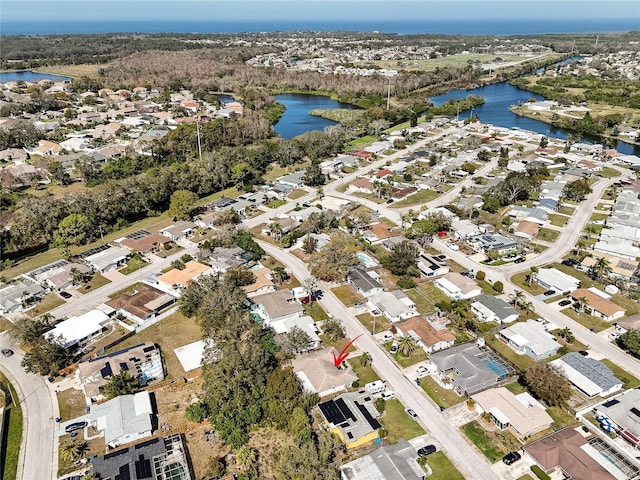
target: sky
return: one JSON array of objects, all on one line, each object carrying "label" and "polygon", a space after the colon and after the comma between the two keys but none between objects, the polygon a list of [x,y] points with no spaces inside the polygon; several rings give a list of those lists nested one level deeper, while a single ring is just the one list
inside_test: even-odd
[{"label": "sky", "polygon": [[287,20],[308,19],[339,20],[352,19],[369,20],[422,19],[467,21],[477,19],[499,20],[520,19],[534,20],[591,19],[622,19],[637,18],[640,30],[640,0],[634,0],[400,0],[252,0],[54,0],[0,0],[0,22],[100,21],[123,20],[131,21],[168,20],[182,21],[195,20]]}]

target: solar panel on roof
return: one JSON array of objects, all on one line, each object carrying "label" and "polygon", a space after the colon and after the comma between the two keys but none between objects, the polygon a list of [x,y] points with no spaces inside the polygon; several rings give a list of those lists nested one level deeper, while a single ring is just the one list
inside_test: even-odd
[{"label": "solar panel on roof", "polygon": [[120,362],[120,364],[119,364],[121,368],[121,370],[126,371],[128,371],[128,365],[124,362]]},{"label": "solar panel on roof", "polygon": [[344,422],[346,418],[333,400],[329,400],[331,401],[324,402],[318,405],[321,411],[327,420],[329,422],[335,425],[338,425]]},{"label": "solar panel on roof", "polygon": [[142,453],[135,462],[136,475],[137,479],[152,478],[152,472],[151,463],[149,459],[145,459]]},{"label": "solar panel on roof", "polygon": [[373,417],[368,410],[365,405],[362,405],[357,402],[355,402],[355,404],[361,413],[367,421],[372,429],[376,430],[382,427],[378,420]]},{"label": "solar panel on roof", "polygon": [[634,413],[636,416],[640,417],[640,410],[636,407],[632,407],[630,410],[630,412]]},{"label": "solar panel on roof", "polygon": [[144,353],[147,353],[152,351],[155,350],[155,346],[147,346],[149,347],[145,347],[143,350]]},{"label": "solar panel on roof", "polygon": [[116,476],[116,480],[129,480],[131,479],[130,475],[129,466],[128,464],[124,464],[126,465],[122,465],[119,469],[119,474]]},{"label": "solar panel on roof", "polygon": [[356,418],[349,408],[343,398],[338,398],[335,402],[335,403],[337,407],[340,411],[345,419],[349,419],[356,422]]},{"label": "solar panel on roof", "polygon": [[604,407],[610,407],[615,405],[619,403],[620,402],[616,399],[613,399],[604,403],[603,404]]},{"label": "solar panel on roof", "polygon": [[101,373],[102,378],[106,378],[112,375],[113,373],[111,368],[110,363],[106,362],[104,367],[100,370],[100,375]]},{"label": "solar panel on roof", "polygon": [[145,237],[151,234],[149,232],[145,230],[139,230],[137,231],[126,235],[126,239],[127,238],[134,240],[137,240]]}]

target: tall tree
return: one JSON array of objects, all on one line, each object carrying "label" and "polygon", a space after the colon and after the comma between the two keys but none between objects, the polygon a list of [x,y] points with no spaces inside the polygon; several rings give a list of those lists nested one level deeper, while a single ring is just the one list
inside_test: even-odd
[{"label": "tall tree", "polygon": [[326,245],[312,256],[310,260],[310,270],[313,275],[322,280],[327,281],[342,281],[347,275],[349,268],[357,264],[358,260],[355,254],[356,248],[346,236],[341,235],[332,238],[332,241]]},{"label": "tall tree", "polygon": [[190,218],[190,214],[194,206],[198,199],[198,195],[188,190],[176,190],[171,196],[168,214],[178,220],[187,220]]},{"label": "tall tree", "polygon": [[133,394],[139,391],[140,387],[138,379],[130,374],[126,371],[121,372],[112,376],[106,384],[101,387],[101,392],[107,399],[111,399],[121,395]]},{"label": "tall tree", "polygon": [[548,363],[536,363],[529,367],[524,373],[524,380],[535,396],[544,401],[550,406],[564,406],[572,394],[570,382],[558,368]]}]

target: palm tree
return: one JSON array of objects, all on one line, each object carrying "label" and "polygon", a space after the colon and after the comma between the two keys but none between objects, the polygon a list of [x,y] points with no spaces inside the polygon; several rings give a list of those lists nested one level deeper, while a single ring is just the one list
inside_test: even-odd
[{"label": "palm tree", "polygon": [[407,334],[403,335],[398,341],[398,347],[400,351],[404,356],[408,356],[416,350],[417,346],[415,339],[411,336]]},{"label": "palm tree", "polygon": [[81,458],[84,457],[85,453],[89,450],[89,445],[87,441],[83,441],[81,442],[65,442],[60,448],[60,454],[62,459],[68,462],[72,462]]},{"label": "palm tree", "polygon": [[278,223],[277,222],[273,222],[273,223],[269,225],[269,228],[271,233],[276,241],[280,241],[283,231],[282,226]]},{"label": "palm tree", "polygon": [[537,278],[538,269],[535,265],[530,268],[530,272],[527,275],[525,279],[527,285],[531,287],[532,282]]},{"label": "palm tree", "polygon": [[511,302],[514,307],[520,306],[525,300],[526,298],[524,293],[520,290],[515,290],[514,293],[509,296],[509,298]]},{"label": "palm tree", "polygon": [[371,364],[372,360],[372,357],[370,353],[365,351],[361,354],[360,358],[360,362],[361,366],[365,367]]},{"label": "palm tree", "polygon": [[521,304],[521,308],[525,311],[525,314],[527,314],[533,311],[533,303],[529,301],[528,301]]},{"label": "palm tree", "polygon": [[239,468],[243,471],[248,471],[255,463],[257,459],[257,454],[255,450],[247,445],[242,445],[236,452],[235,456],[236,462]]},{"label": "palm tree", "polygon": [[600,256],[592,268],[596,279],[601,281],[603,279],[609,276],[612,270],[610,263],[606,258]]},{"label": "palm tree", "polygon": [[303,282],[303,287],[305,291],[309,297],[309,301],[313,303],[315,292],[316,294],[317,286],[317,281],[315,277],[311,276],[306,278],[305,278]]},{"label": "palm tree", "polygon": [[578,313],[583,312],[588,304],[588,300],[584,297],[580,297],[575,300],[574,307]]},{"label": "palm tree", "polygon": [[276,283],[281,284],[289,278],[289,276],[284,268],[285,267],[278,266],[273,269],[272,273],[272,277],[273,279]]}]

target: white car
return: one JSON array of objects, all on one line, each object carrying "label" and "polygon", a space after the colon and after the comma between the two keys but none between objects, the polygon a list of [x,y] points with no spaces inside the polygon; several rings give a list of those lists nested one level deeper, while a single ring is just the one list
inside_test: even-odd
[{"label": "white car", "polygon": [[459,251],[459,246],[453,243],[446,244],[450,249],[455,251]]},{"label": "white car", "polygon": [[613,332],[609,334],[608,335],[608,339],[611,340],[616,340],[620,335],[620,333],[618,332]]},{"label": "white car", "polygon": [[395,396],[394,392],[391,390],[386,390],[380,394],[380,398],[381,398],[386,401],[393,399]]},{"label": "white car", "polygon": [[382,339],[382,343],[386,343],[394,339],[394,335],[392,333],[388,332],[383,335],[381,341]]},{"label": "white car", "polygon": [[421,366],[417,368],[416,373],[417,378],[422,378],[428,375],[428,373],[429,373],[427,368],[423,366]]}]

